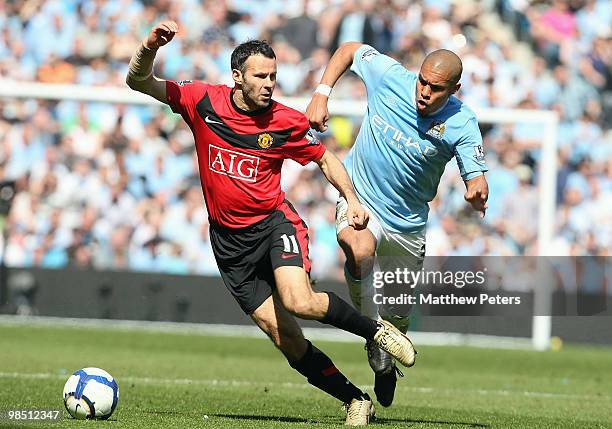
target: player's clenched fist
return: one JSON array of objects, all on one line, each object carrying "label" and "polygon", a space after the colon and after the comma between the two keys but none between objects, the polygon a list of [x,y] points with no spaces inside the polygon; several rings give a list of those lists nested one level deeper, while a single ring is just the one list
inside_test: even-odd
[{"label": "player's clenched fist", "polygon": [[165,45],[171,41],[179,29],[178,24],[173,21],[164,21],[159,23],[152,29],[145,42],[145,46],[150,49],[157,49],[160,47]]},{"label": "player's clenched fist", "polygon": [[306,110],[306,115],[309,121],[311,127],[318,131],[323,132],[327,131],[327,122],[329,118],[329,114],[327,105],[327,101],[328,97],[321,94],[315,93]]},{"label": "player's clenched fist", "polygon": [[487,204],[489,189],[484,174],[466,181],[466,185],[467,189],[464,195],[465,200],[472,205],[473,209],[480,212],[480,216],[484,217],[489,204]]},{"label": "player's clenched fist", "polygon": [[354,200],[350,199],[352,200],[347,201],[348,206],[347,209],[347,218],[349,225],[353,227],[356,230],[361,230],[366,228],[370,217],[358,200]]}]

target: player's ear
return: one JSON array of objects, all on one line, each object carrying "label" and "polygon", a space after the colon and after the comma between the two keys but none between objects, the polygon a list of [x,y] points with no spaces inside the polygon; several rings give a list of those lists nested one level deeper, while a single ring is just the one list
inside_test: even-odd
[{"label": "player's ear", "polygon": [[451,94],[455,94],[460,88],[461,87],[461,83],[457,83],[454,87],[451,92]]},{"label": "player's ear", "polygon": [[232,69],[232,77],[236,85],[242,85],[243,81],[243,76],[242,72],[238,69]]}]

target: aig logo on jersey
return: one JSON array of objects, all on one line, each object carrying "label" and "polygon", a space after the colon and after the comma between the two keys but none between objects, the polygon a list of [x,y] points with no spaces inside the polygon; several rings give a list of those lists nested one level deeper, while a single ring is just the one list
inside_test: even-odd
[{"label": "aig logo on jersey", "polygon": [[263,149],[267,149],[271,147],[273,142],[273,138],[270,134],[266,133],[265,133],[258,135],[258,145]]},{"label": "aig logo on jersey", "polygon": [[231,150],[226,149],[212,145],[209,145],[209,169],[216,173],[226,175],[233,178],[249,182],[256,182],[259,163],[258,157]]}]

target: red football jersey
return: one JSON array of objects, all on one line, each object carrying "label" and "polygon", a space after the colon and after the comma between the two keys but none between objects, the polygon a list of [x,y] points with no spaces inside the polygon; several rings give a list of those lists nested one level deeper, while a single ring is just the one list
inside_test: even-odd
[{"label": "red football jersey", "polygon": [[283,159],[290,158],[304,165],[323,156],[326,149],[311,132],[307,118],[300,112],[274,101],[267,107],[253,112],[247,112],[237,107],[231,97],[232,89],[224,85],[212,85],[196,81],[166,82],[167,100],[173,111],[180,114],[190,127],[194,135],[202,187],[211,222],[229,228],[243,228],[262,220],[278,208],[286,197],[280,186],[280,176]]}]

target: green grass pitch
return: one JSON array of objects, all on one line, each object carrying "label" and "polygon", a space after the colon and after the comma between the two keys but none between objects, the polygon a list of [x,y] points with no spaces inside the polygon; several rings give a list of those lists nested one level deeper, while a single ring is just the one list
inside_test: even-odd
[{"label": "green grass pitch", "polygon": [[[0,324],[0,409],[64,408],[61,397],[64,382],[73,371],[86,366],[97,366],[109,371],[118,381],[121,397],[116,411],[109,421],[75,421],[64,411],[64,420],[56,424],[43,423],[16,425],[6,420],[0,421],[0,428],[84,428],[91,429],[148,428],[340,428],[344,417],[338,401],[309,386],[302,377],[291,369],[278,351],[266,339],[217,337],[194,334],[158,333],[97,328],[14,326]],[[566,347],[558,352],[536,352],[520,350],[497,350],[459,347],[429,347],[416,345],[419,352],[416,365],[404,371],[406,378],[400,379],[395,402],[389,409],[377,407],[377,420],[371,426],[381,428],[612,428],[612,348]],[[372,393],[373,378],[360,343],[316,342],[348,377]]]}]

